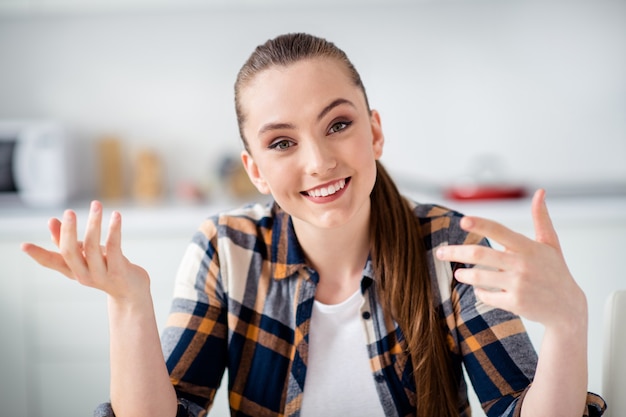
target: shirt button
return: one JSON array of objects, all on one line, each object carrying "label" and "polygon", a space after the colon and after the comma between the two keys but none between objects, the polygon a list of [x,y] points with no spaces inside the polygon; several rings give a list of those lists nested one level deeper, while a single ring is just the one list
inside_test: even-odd
[{"label": "shirt button", "polygon": [[362,315],[363,319],[368,320],[371,318],[371,313],[367,311],[363,312]]}]

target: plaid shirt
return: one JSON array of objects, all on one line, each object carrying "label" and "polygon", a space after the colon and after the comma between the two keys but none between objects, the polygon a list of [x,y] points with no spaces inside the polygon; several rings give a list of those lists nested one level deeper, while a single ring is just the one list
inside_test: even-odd
[{"label": "plaid shirt", "polygon": [[[232,416],[298,416],[306,377],[308,339],[310,322],[318,275],[307,263],[294,231],[291,218],[275,204],[249,206],[207,219],[195,235],[185,254],[178,273],[171,313],[162,336],[163,347],[171,379],[180,399],[179,415],[205,416],[225,372],[228,368],[229,401]],[[460,214],[437,206],[418,204],[413,208],[422,225],[427,252],[427,258],[438,310],[447,323],[450,354],[459,382],[459,416],[471,415],[462,370],[463,364],[488,416],[518,416],[522,399],[532,380],[538,359],[519,317],[507,312],[489,307],[476,300],[472,287],[457,282],[452,275],[456,268],[469,266],[440,261],[433,254],[438,246],[452,244],[488,244],[486,240],[464,232],[459,226]],[[369,261],[363,271],[361,286],[364,297],[361,312],[367,340],[373,379],[386,416],[413,416],[415,412],[415,389],[410,358],[405,353],[406,344],[401,329],[384,314],[377,296],[372,267]],[[590,415],[601,415],[605,403],[591,393],[588,397]]]}]

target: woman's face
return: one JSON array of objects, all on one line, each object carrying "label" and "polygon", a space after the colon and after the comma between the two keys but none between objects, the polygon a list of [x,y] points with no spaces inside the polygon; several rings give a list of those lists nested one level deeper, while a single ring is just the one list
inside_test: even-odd
[{"label": "woman's face", "polygon": [[259,73],[241,91],[241,102],[245,118],[243,129],[249,151],[242,151],[242,160],[251,179],[260,192],[272,195],[278,204],[293,217],[294,223],[301,222],[320,228],[338,227],[356,219],[366,220],[369,216],[370,203],[369,196],[376,180],[375,160],[381,157],[384,139],[378,113],[368,111],[363,92],[351,80],[345,67],[336,60],[324,59],[303,60],[286,67],[273,67]]}]

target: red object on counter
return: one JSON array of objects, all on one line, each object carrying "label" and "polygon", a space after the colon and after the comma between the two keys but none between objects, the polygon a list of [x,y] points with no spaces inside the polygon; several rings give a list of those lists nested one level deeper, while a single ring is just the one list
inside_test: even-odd
[{"label": "red object on counter", "polygon": [[453,186],[444,190],[444,196],[449,199],[458,200],[483,200],[506,199],[513,199],[522,198],[527,195],[526,189],[522,186],[502,185],[466,185],[462,186]]}]

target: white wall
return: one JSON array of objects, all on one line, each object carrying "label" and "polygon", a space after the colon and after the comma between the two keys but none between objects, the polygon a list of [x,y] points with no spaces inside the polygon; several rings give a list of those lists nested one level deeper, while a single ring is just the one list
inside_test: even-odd
[{"label": "white wall", "polygon": [[[479,155],[494,154],[510,179],[539,183],[626,181],[626,1],[514,1],[476,0],[371,6],[328,4],[309,9],[222,7],[164,12],[58,13],[0,16],[0,118],[53,118],[64,122],[83,149],[107,133],[121,136],[129,150],[141,146],[153,146],[165,156],[171,184],[185,178],[201,183],[224,150],[239,150],[231,89],[237,70],[256,44],[286,31],[308,31],[332,39],[349,54],[364,78],[372,105],[381,111],[387,142],[384,159],[396,172],[439,184],[453,182],[468,171]],[[89,154],[83,154],[84,178],[89,181],[95,168]]]}]

